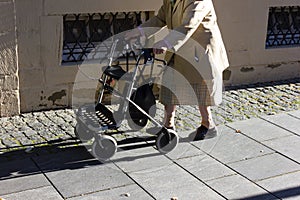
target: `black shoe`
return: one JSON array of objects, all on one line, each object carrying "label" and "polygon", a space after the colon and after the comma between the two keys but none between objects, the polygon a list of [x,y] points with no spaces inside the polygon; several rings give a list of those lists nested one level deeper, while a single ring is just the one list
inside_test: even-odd
[{"label": "black shoe", "polygon": [[202,125],[198,128],[197,127],[195,138],[194,137],[193,141],[197,141],[207,139],[213,138],[217,136],[217,129],[216,127],[212,128],[209,129]]}]

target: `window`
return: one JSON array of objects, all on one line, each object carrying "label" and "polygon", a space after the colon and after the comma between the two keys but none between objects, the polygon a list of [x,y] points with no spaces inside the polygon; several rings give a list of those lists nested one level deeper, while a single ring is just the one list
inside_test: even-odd
[{"label": "window", "polygon": [[91,60],[98,59],[102,52],[107,52],[107,47],[103,46],[99,48],[99,44],[114,35],[122,32],[136,27],[144,21],[149,18],[149,12],[133,12],[123,13],[104,13],[82,14],[68,14],[63,16],[63,48],[62,63],[79,62],[86,60]]},{"label": "window", "polygon": [[272,7],[269,9],[268,28],[266,42],[266,48],[283,47],[291,47],[300,46],[300,6],[288,6],[284,7]]}]

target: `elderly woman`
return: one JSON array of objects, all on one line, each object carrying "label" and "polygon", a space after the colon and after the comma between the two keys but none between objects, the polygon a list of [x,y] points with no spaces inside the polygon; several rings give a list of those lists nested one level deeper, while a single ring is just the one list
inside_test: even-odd
[{"label": "elderly woman", "polygon": [[[176,105],[198,105],[201,116],[201,123],[199,119],[199,126],[196,131],[196,135],[194,140],[200,140],[217,136],[217,130],[213,120],[210,106],[216,105],[221,102],[222,90],[222,72],[229,64],[219,28],[216,21],[217,20],[212,0],[163,0],[163,4],[159,10],[157,15],[151,18],[134,31],[127,34],[127,38],[143,34],[147,34],[146,27],[162,27],[167,26],[169,33],[153,45],[154,53],[161,54],[168,49],[165,59],[175,72],[165,74],[163,78],[163,85],[160,96],[160,100],[165,106],[164,126],[174,129],[175,125],[175,115]],[[180,77],[183,77],[189,83],[184,85],[182,81],[178,81]]]}]

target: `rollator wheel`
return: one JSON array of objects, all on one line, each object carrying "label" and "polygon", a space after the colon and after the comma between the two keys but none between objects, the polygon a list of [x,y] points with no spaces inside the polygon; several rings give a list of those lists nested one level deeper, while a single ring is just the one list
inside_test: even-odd
[{"label": "rollator wheel", "polygon": [[74,131],[75,134],[77,138],[81,140],[83,142],[85,142],[91,140],[93,137],[93,135],[88,128],[87,128],[83,125],[79,123],[77,123],[75,128]]},{"label": "rollator wheel", "polygon": [[117,150],[117,144],[116,140],[112,137],[107,135],[105,135],[99,140],[95,140],[92,145],[92,152],[95,157],[100,161],[105,161],[112,157],[116,152]]},{"label": "rollator wheel", "polygon": [[174,149],[177,145],[179,141],[179,138],[177,134],[174,130],[170,129],[163,129],[161,133],[158,136],[156,140],[156,146],[159,152],[166,154]]},{"label": "rollator wheel", "polygon": [[146,126],[148,122],[148,119],[146,118],[142,118],[140,119],[129,119],[127,120],[128,124],[129,127],[133,130],[140,130]]}]

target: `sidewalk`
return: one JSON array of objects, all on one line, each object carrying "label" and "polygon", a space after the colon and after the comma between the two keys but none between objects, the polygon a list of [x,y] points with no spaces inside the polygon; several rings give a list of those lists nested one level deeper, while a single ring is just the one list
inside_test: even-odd
[{"label": "sidewalk", "polygon": [[[172,199],[209,199],[300,199],[300,80],[288,81],[237,88],[228,88],[225,93],[223,105],[214,109],[215,120],[218,124],[220,134],[217,138],[196,142],[192,142],[186,139],[198,125],[198,119],[199,115],[196,107],[188,106],[182,106],[178,109],[177,120],[177,131],[182,139],[176,149],[166,155],[161,155],[149,142],[136,148],[119,149],[110,162],[102,164],[92,157],[86,149],[75,137],[73,130],[76,123],[73,111],[69,109],[31,113],[15,117],[0,119],[0,151],[0,196],[6,200],[31,199],[106,199]],[[158,115],[162,117],[162,106],[159,105]]]}]

